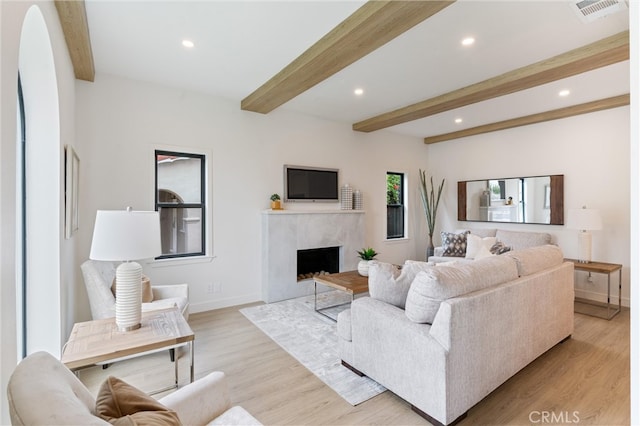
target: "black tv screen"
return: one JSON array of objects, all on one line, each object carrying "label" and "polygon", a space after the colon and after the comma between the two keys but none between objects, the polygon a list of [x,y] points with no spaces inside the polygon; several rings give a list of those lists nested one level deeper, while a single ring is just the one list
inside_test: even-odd
[{"label": "black tv screen", "polygon": [[338,190],[338,169],[318,168],[284,165],[284,178],[285,194],[284,201],[329,202],[335,202],[339,201]]}]

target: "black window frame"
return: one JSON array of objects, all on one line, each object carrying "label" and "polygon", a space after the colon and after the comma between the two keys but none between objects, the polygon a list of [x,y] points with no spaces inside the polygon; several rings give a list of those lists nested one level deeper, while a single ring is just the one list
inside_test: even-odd
[{"label": "black window frame", "polygon": [[[154,201],[155,211],[160,212],[160,208],[175,209],[181,208],[184,209],[194,208],[201,209],[201,250],[196,252],[169,254],[162,254],[154,259],[166,259],[185,258],[202,256],[206,255],[207,240],[206,239],[206,182],[206,155],[187,152],[172,151],[157,149],[154,152],[154,162],[155,178],[154,191],[155,189]],[[200,159],[200,203],[165,203],[159,202],[158,173],[158,156],[161,155]]]},{"label": "black window frame", "polygon": [[[406,238],[406,231],[405,220],[406,222],[404,201],[405,199],[405,174],[401,172],[386,171],[386,176],[385,183],[387,186],[390,175],[395,175],[399,177],[398,204],[389,204],[387,199],[387,221],[386,238],[390,240]],[[385,185],[385,190],[389,190]]]}]

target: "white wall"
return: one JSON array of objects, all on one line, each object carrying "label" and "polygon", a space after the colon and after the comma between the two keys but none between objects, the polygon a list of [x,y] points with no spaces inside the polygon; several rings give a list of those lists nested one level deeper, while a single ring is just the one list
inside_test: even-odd
[{"label": "white wall", "polygon": [[[41,137],[40,142],[49,144],[50,161],[56,164],[47,170],[56,170],[56,175],[41,177],[57,184],[52,195],[54,201],[48,212],[56,218],[59,226],[47,235],[47,244],[52,258],[56,259],[55,265],[50,265],[46,281],[39,280],[37,288],[32,287],[30,291],[38,293],[38,298],[48,300],[51,305],[39,312],[38,327],[37,334],[49,336],[44,343],[28,350],[45,349],[57,355],[68,335],[75,320],[72,307],[76,305],[77,266],[74,261],[75,239],[64,240],[63,165],[64,144],[75,144],[74,75],[55,6],[52,2],[38,2],[30,1],[10,2],[0,1],[0,99],[0,196],[3,201],[0,207],[0,276],[1,344],[0,354],[1,404],[0,423],[9,424],[5,389],[8,379],[18,359],[18,346],[16,309],[19,299],[16,289],[17,273],[16,238],[20,238],[17,228],[17,216],[16,144],[18,136],[17,121],[17,79],[22,26],[27,12],[32,5],[37,5],[45,22],[55,66],[59,123],[49,123],[51,128],[57,128],[57,132]],[[51,247],[52,239],[55,247]]]},{"label": "white wall", "polygon": [[[567,257],[578,257],[578,234],[564,226],[457,222],[457,181],[509,177],[564,174],[564,189],[565,219],[568,209],[586,206],[600,210],[603,218],[603,231],[593,231],[593,260],[623,264],[623,304],[629,306],[630,234],[630,198],[638,194],[630,194],[630,132],[629,106],[600,112],[430,145],[428,149],[429,173],[447,179],[446,194],[443,193],[442,210],[439,214],[440,231],[466,227],[500,228],[551,233]],[[587,283],[586,274],[576,273],[576,293],[580,296],[602,301],[606,299],[606,276],[599,274],[594,276],[594,283]],[[617,284],[617,274],[612,280]],[[611,292],[617,296],[617,289]]]},{"label": "white wall", "polygon": [[[423,258],[426,245],[421,204],[417,197],[418,169],[427,166],[427,148],[419,138],[402,137],[385,132],[366,134],[353,132],[349,123],[339,124],[299,115],[280,109],[266,115],[241,111],[238,104],[213,97],[105,75],[97,74],[95,83],[77,82],[77,136],[85,142],[85,149],[79,153],[81,161],[81,217],[79,263],[88,256],[96,209],[121,209],[129,205],[136,209],[153,209],[153,149],[159,146],[210,152],[212,196],[209,211],[213,225],[207,234],[213,237],[213,259],[197,262],[169,260],[145,265],[145,272],[155,284],[189,282],[192,312],[261,300],[261,211],[270,207],[270,194],[283,192],[283,164],[340,168],[340,185],[347,183],[363,192],[366,228],[365,243],[380,252],[379,259],[399,263],[408,258]],[[411,211],[409,220],[412,226],[408,240],[385,242],[386,222],[386,171],[406,172],[409,179]],[[285,204],[284,209],[340,209],[339,204]],[[87,303],[80,300],[77,306],[78,319],[89,316]],[[209,287],[217,289],[212,295],[207,292]]]}]

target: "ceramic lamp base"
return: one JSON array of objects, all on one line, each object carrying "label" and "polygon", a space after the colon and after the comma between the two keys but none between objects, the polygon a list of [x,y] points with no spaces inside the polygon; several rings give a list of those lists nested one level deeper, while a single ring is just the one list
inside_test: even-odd
[{"label": "ceramic lamp base", "polygon": [[134,330],[141,327],[141,290],[142,268],[137,262],[128,262],[120,264],[116,271],[116,323],[118,330],[124,332]]},{"label": "ceramic lamp base", "polygon": [[591,233],[587,231],[581,231],[579,234],[579,250],[580,255],[578,260],[582,263],[589,263],[591,260],[592,242]]}]

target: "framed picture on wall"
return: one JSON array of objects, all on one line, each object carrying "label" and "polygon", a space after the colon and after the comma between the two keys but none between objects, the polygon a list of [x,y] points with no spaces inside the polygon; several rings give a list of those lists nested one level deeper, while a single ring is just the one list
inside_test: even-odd
[{"label": "framed picture on wall", "polygon": [[79,166],[80,160],[76,153],[70,145],[66,145],[65,148],[65,236],[68,240],[78,230],[79,226],[78,197],[79,199]]}]

